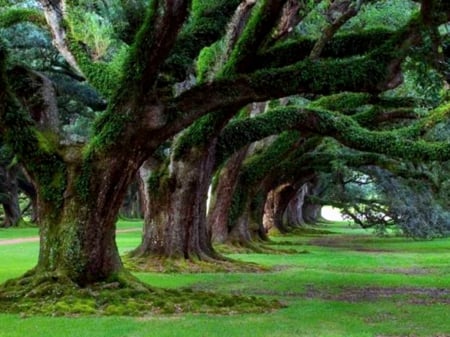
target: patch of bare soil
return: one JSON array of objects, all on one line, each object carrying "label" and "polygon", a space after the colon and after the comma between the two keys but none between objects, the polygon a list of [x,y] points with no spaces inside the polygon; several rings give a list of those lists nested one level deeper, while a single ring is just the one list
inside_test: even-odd
[{"label": "patch of bare soil", "polygon": [[31,242],[37,242],[39,241],[39,237],[31,237],[29,238],[24,238],[10,239],[0,240],[0,245],[11,245],[24,243]]},{"label": "patch of bare soil", "polygon": [[442,288],[427,288],[405,287],[363,287],[359,288],[351,287],[344,287],[336,293],[329,293],[310,285],[306,290],[305,297],[308,298],[319,298],[329,300],[343,301],[353,303],[364,302],[368,302],[388,299],[396,303],[404,303],[422,305],[445,304],[450,306],[450,289]]},{"label": "patch of bare soil", "polygon": [[[0,245],[11,245],[24,243],[31,242],[38,242],[40,237],[36,236],[34,237],[23,238],[9,239],[0,239]],[[141,231],[143,229],[141,228],[130,228],[126,229],[120,229],[115,232],[117,233],[124,233]]]},{"label": "patch of bare soil", "polygon": [[381,268],[373,270],[371,271],[378,273],[392,274],[413,275],[426,275],[431,274],[436,272],[436,270],[431,268],[424,268],[412,267],[410,268]]}]

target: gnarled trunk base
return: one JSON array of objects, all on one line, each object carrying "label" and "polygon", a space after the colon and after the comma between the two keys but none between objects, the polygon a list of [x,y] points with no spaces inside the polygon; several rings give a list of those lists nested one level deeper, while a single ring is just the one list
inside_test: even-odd
[{"label": "gnarled trunk base", "polygon": [[142,283],[127,272],[117,275],[117,279],[106,282],[99,282],[85,287],[81,287],[75,283],[66,275],[59,273],[39,273],[33,270],[18,279],[11,280],[0,286],[0,312],[7,313],[19,313],[24,316],[31,315],[60,316],[88,315],[93,316],[105,315],[136,316],[147,316],[151,314],[168,314],[186,312],[204,312],[222,314],[230,312],[260,312],[269,311],[282,306],[278,303],[259,299],[229,295],[213,294],[209,292],[194,292],[190,290],[172,290],[156,289]]},{"label": "gnarled trunk base", "polygon": [[206,153],[193,151],[192,156],[176,160],[172,158],[170,168],[162,165],[154,175],[159,178],[156,183],[150,184],[155,190],[150,191],[145,217],[144,232],[141,245],[130,255],[135,261],[131,264],[136,264],[143,268],[147,266],[153,270],[157,264],[160,268],[169,267],[179,264],[172,262],[177,259],[194,262],[200,261],[205,262],[216,262],[226,260],[213,250],[206,222],[206,205],[208,189],[211,178],[214,162],[214,145]]}]

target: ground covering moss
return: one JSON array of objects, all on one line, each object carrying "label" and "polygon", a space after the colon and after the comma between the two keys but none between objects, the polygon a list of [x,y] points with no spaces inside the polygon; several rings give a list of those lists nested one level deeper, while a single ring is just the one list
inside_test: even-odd
[{"label": "ground covering moss", "polygon": [[[125,285],[121,282],[100,283],[84,288],[78,287],[68,280],[59,276],[52,276],[43,278],[35,277],[31,280],[24,278],[8,282],[0,288],[0,311],[6,313],[18,313],[23,316],[34,315],[57,316],[111,316],[143,316],[163,314],[187,313],[236,314],[244,312],[265,312],[282,307],[278,301],[268,300],[253,296],[241,296],[198,291],[186,288],[182,289],[158,289],[142,284],[138,287]],[[24,289],[28,289],[34,288],[25,294]]]}]

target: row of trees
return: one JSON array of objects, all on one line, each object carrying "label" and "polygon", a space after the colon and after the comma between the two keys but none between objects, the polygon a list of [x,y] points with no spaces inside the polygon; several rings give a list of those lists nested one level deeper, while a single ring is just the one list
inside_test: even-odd
[{"label": "row of trees", "polygon": [[[347,187],[361,186],[376,178],[387,197],[395,185],[407,186],[397,176],[418,177],[420,170],[409,170],[407,162],[448,161],[450,148],[445,140],[431,134],[445,122],[450,111],[445,95],[445,76],[448,69],[447,24],[450,19],[450,8],[445,0],[399,1],[195,0],[72,1],[42,0],[3,5],[0,14],[1,31],[14,36],[0,44],[0,121],[1,139],[33,182],[40,233],[39,262],[28,278],[49,275],[68,278],[81,287],[105,280],[128,280],[115,243],[115,222],[130,185],[141,192],[145,226],[141,245],[131,255],[151,259],[154,255],[190,259],[219,260],[212,241],[245,244],[266,238],[266,229],[274,226],[281,230],[317,219],[321,203],[334,203],[354,215],[356,205],[375,204],[376,198],[345,193]],[[386,5],[400,13],[385,23],[373,18]],[[404,214],[413,214],[392,200],[391,204],[403,209],[394,220],[407,222]],[[435,211],[442,216],[446,205]],[[16,38],[21,30],[27,37]],[[449,232],[447,223],[441,233]],[[388,203],[379,206],[385,211]]]}]

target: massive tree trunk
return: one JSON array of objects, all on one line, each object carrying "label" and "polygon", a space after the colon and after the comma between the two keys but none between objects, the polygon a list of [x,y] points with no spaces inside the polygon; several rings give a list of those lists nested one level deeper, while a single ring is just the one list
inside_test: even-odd
[{"label": "massive tree trunk", "polygon": [[230,157],[223,168],[217,173],[217,184],[213,186],[207,219],[208,223],[208,228],[211,234],[211,240],[215,243],[224,243],[227,241],[229,232],[229,211],[232,204],[233,194],[238,183],[238,178],[242,163],[246,156],[247,155],[248,147],[245,148],[237,152]]},{"label": "massive tree trunk", "polygon": [[291,224],[284,219],[285,212],[290,202],[296,193],[295,189],[292,185],[288,184],[284,184],[270,191],[267,196],[265,207],[263,222],[265,227],[267,231],[274,227],[282,233],[288,232]]},{"label": "massive tree trunk", "polygon": [[0,199],[3,206],[4,212],[4,220],[1,226],[6,227],[10,227],[17,226],[20,222],[22,220],[20,207],[19,202],[17,175],[17,166],[10,167],[6,167],[2,165],[0,167],[0,177],[4,180],[0,182],[1,188],[1,192],[2,196]]},{"label": "massive tree trunk", "polygon": [[230,231],[228,239],[230,243],[242,245],[249,245],[253,241],[265,241],[268,239],[266,230],[263,224],[263,219],[265,202],[268,191],[264,189],[260,189],[255,193],[249,193],[241,210],[233,226]]},{"label": "massive tree trunk", "polygon": [[310,186],[304,198],[304,201],[302,209],[302,216],[306,224],[314,224],[321,220],[321,213],[322,205],[318,204],[314,202],[313,197],[320,197],[324,190],[324,187],[320,180],[318,176],[316,176],[310,180]]},{"label": "massive tree trunk", "polygon": [[294,197],[290,200],[285,212],[285,220],[289,226],[295,227],[304,225],[305,221],[303,217],[303,206],[305,202],[305,199],[308,193],[309,189],[309,184],[305,183],[298,189]]},{"label": "massive tree trunk", "polygon": [[215,141],[205,152],[201,151],[197,148],[192,148],[189,155],[175,160],[172,155],[170,166],[163,164],[164,168],[157,173],[153,172],[157,177],[150,178],[149,190],[150,196],[145,221],[144,233],[141,245],[133,252],[132,256],[155,256],[175,258],[208,260],[218,258],[213,249],[206,223],[206,205],[208,190],[213,172],[215,155]]},{"label": "massive tree trunk", "polygon": [[128,185],[137,171],[138,165],[131,162],[125,162],[116,158],[105,158],[101,164],[92,167],[92,172],[87,185],[82,185],[83,177],[81,152],[71,148],[67,153],[72,152],[66,158],[66,181],[65,188],[57,198],[49,201],[48,196],[44,194],[45,188],[38,186],[38,208],[40,223],[40,249],[38,263],[34,271],[38,273],[53,273],[69,277],[75,283],[82,286],[102,281],[112,281],[124,276],[124,269],[117,248],[115,238],[116,221],[121,204]]},{"label": "massive tree trunk", "polygon": [[303,206],[302,214],[304,219],[307,224],[316,224],[321,218],[321,212],[322,206],[317,204],[306,201],[304,205]]}]

